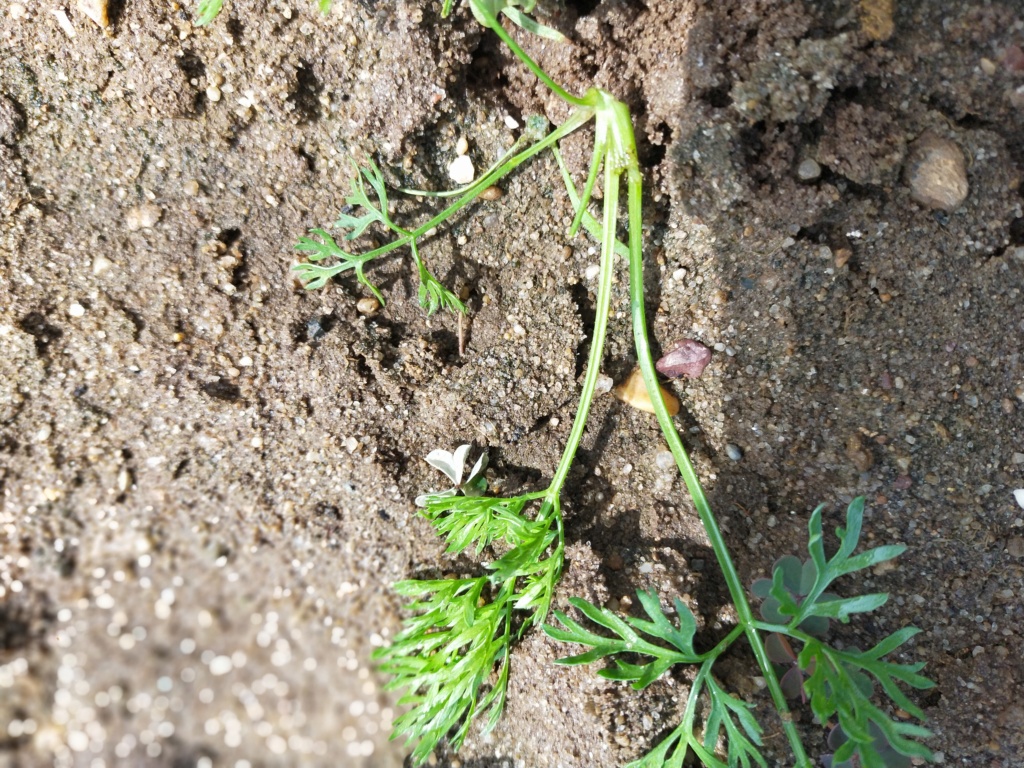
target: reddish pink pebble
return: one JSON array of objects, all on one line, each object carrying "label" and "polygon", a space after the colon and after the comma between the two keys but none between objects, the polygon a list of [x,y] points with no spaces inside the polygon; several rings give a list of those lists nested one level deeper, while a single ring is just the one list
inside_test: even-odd
[{"label": "reddish pink pebble", "polygon": [[892,487],[896,490],[907,490],[913,485],[913,481],[909,475],[901,475],[896,478]]},{"label": "reddish pink pebble", "polygon": [[1024,52],[1017,44],[1010,44],[1004,51],[1002,55],[1002,62],[1005,69],[1011,72],[1019,72],[1024,71]]},{"label": "reddish pink pebble", "polygon": [[691,378],[699,378],[710,362],[712,355],[711,350],[703,344],[691,339],[684,339],[673,342],[667,349],[666,354],[656,364],[656,369],[665,376],[672,378],[679,378],[685,376]]}]

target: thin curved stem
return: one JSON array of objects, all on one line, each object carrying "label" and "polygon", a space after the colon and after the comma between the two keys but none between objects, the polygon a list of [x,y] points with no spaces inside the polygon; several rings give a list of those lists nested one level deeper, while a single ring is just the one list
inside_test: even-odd
[{"label": "thin curved stem", "polygon": [[[618,199],[619,179],[612,165],[606,162],[602,243],[598,291],[595,312],[595,320],[586,373],[574,422],[565,448],[550,487],[553,493],[560,494],[572,464],[585,428],[600,372],[609,314],[613,273],[616,214]],[[604,154],[604,147],[595,147],[595,154]]]},{"label": "thin curved stem", "polygon": [[521,62],[553,92],[566,102],[577,107],[582,107],[586,105],[585,100],[571,94],[551,78],[518,44],[504,28],[499,19],[485,9],[480,8],[481,14],[486,20],[485,26],[491,29],[510,49]]},{"label": "thin curved stem", "polygon": [[645,315],[642,255],[642,178],[638,168],[630,168],[628,194],[630,269],[630,300],[636,351],[641,372],[663,434],[704,526],[735,606],[739,622],[745,633],[760,667],[798,765],[802,768],[811,768],[811,763],[790,715],[787,702],[757,629],[756,620],[723,536],[680,438],[661,396],[650,348]]}]

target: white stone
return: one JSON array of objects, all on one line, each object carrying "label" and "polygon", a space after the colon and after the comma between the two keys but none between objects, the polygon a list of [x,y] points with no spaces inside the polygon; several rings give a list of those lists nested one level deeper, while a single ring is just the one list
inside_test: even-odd
[{"label": "white stone", "polygon": [[77,10],[89,18],[101,28],[105,28],[109,26],[108,4],[106,0],[77,0]]},{"label": "white stone", "polygon": [[472,183],[475,177],[475,170],[472,161],[468,155],[459,155],[449,166],[448,171],[451,178],[458,184],[463,185]]},{"label": "white stone", "polygon": [[162,209],[155,205],[149,204],[134,207],[128,210],[125,215],[125,223],[127,228],[131,231],[137,231],[144,228],[151,228],[158,222],[162,215]]}]

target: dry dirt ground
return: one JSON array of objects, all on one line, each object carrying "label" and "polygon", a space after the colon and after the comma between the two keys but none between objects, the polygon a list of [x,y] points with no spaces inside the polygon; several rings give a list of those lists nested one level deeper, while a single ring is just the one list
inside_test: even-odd
[{"label": "dry dirt ground", "polygon": [[[434,239],[424,254],[445,282],[466,293],[471,312],[462,356],[452,315],[423,316],[407,258],[389,259],[373,268],[388,305],[371,317],[355,309],[365,291],[351,278],[305,293],[290,274],[297,237],[338,217],[355,158],[376,157],[391,183],[443,188],[459,135],[481,168],[516,138],[505,117],[565,117],[561,107],[462,10],[441,22],[437,0],[336,0],[328,16],[305,2],[231,0],[210,28],[193,26],[193,8],[158,0],[119,1],[104,31],[68,2],[3,1],[0,36],[0,765],[400,766],[404,750],[387,739],[395,704],[368,659],[402,618],[390,582],[452,568],[411,499],[442,479],[421,460],[430,449],[471,441],[490,449],[492,480],[507,487],[544,487],[567,435],[593,317],[592,243],[565,238],[571,209],[549,156],[510,176],[500,200],[480,203]],[[901,658],[923,660],[937,687],[916,696],[936,734],[930,743],[945,765],[1024,766],[1024,513],[1011,492],[1024,486],[1024,221],[1019,183],[1024,157],[1024,11],[1019,2],[897,0],[891,20],[882,1],[567,0],[547,3],[541,15],[573,39],[567,46],[520,37],[553,76],[578,93],[594,82],[620,95],[634,110],[647,180],[647,287],[657,345],[688,335],[718,350],[702,379],[673,386],[685,404],[679,421],[746,583],[768,572],[777,555],[804,552],[809,511],[824,501],[830,530],[852,496],[868,496],[865,543],[906,543],[897,566],[844,587],[893,593],[888,606],[837,633],[839,641],[863,646],[909,622],[923,629]],[[730,621],[724,590],[682,482],[655,460],[664,449],[654,419],[604,396],[597,401],[567,500],[569,558],[558,604],[573,594],[622,607],[638,587],[684,597],[710,627]],[[612,767],[636,758],[679,717],[688,679],[683,671],[642,693],[550,662],[569,650],[534,632],[515,647],[507,715],[491,735],[473,734],[458,757],[439,754],[437,765]],[[778,766],[789,760],[750,657],[738,650],[720,671],[725,682],[758,704]],[[619,380],[634,366],[623,273],[618,281],[605,371]],[[587,135],[566,142],[572,170],[585,171]],[[801,711],[812,755],[824,751],[820,729]],[[933,172],[937,199],[915,173]]]}]

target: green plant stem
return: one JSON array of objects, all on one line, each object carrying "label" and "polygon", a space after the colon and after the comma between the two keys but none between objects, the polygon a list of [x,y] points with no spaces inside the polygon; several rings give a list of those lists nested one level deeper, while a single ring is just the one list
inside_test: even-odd
[{"label": "green plant stem", "polygon": [[[595,320],[586,373],[572,427],[557,468],[545,494],[545,499],[538,514],[538,519],[554,518],[556,526],[558,543],[551,557],[556,558],[558,570],[556,581],[560,574],[565,542],[563,517],[561,512],[560,497],[581,441],[595,393],[597,381],[600,374],[608,323],[614,267],[615,215],[617,204],[617,194],[613,193],[605,196],[605,231],[611,235],[602,239],[602,247]],[[617,183],[613,188],[617,191]]]},{"label": "green plant stem", "polygon": [[532,59],[518,44],[504,28],[499,19],[484,8],[480,8],[481,15],[486,19],[486,26],[492,30],[509,48],[520,61],[553,92],[566,102],[577,107],[582,107],[586,105],[585,100],[571,94],[557,83],[538,65]]},{"label": "green plant stem", "polygon": [[629,284],[632,322],[639,367],[655,411],[655,415],[707,533],[737,612],[739,625],[747,637],[764,677],[799,766],[808,768],[812,766],[791,718],[787,702],[757,629],[755,617],[719,526],[662,398],[650,348],[645,314],[642,253],[642,177],[636,160],[632,124],[627,115],[625,122],[617,121],[620,135],[628,138],[631,160],[628,171]]},{"label": "green plant stem", "polygon": [[601,368],[609,315],[613,274],[616,213],[618,198],[618,180],[609,164],[605,164],[606,188],[604,203],[604,215],[598,291],[596,301],[594,326],[586,373],[572,429],[550,487],[552,493],[559,494],[572,465],[585,428]]},{"label": "green plant stem", "polygon": [[590,120],[593,115],[593,109],[585,106],[573,112],[567,120],[546,136],[518,154],[510,158],[503,164],[495,168],[468,187],[458,200],[416,228],[408,230],[389,222],[388,227],[400,235],[397,239],[363,254],[362,260],[366,262],[408,245],[422,237],[478,198],[483,191],[494,184],[517,167],[546,149],[555,146],[559,140],[576,130]]}]

